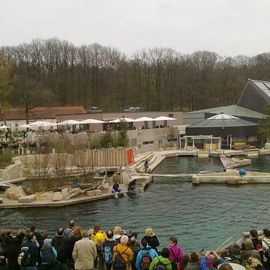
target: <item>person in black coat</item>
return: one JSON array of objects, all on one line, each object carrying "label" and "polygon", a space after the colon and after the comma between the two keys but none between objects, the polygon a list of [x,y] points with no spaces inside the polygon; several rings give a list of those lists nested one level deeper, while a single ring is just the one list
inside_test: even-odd
[{"label": "person in black coat", "polygon": [[154,249],[158,252],[158,248],[160,244],[158,239],[157,237],[154,233],[153,229],[149,227],[145,231],[145,236],[141,239],[145,239],[147,242],[149,247],[153,248]]}]

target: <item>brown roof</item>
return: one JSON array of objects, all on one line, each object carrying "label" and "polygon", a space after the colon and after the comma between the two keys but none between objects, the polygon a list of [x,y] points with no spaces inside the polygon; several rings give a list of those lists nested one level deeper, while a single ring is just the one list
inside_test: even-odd
[{"label": "brown roof", "polygon": [[[57,114],[58,115],[65,115],[82,113],[86,113],[85,109],[81,106],[67,106],[63,107],[36,107],[30,110],[28,118],[31,119],[35,120],[40,119],[55,119]],[[11,108],[4,111],[2,116],[3,120],[23,120],[26,118],[25,115],[25,109],[23,108]]]}]

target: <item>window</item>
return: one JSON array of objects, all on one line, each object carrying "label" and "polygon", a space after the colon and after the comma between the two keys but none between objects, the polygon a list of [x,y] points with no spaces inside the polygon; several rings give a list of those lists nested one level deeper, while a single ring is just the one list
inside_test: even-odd
[{"label": "window", "polygon": [[150,144],[154,144],[154,141],[144,141],[143,144],[144,145]]}]

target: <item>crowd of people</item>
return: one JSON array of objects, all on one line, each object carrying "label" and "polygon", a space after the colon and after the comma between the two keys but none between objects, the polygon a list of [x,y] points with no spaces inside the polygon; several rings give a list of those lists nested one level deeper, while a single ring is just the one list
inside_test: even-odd
[{"label": "crowd of people", "polygon": [[94,269],[101,270],[214,270],[270,270],[270,230],[266,229],[263,230],[263,236],[259,237],[257,230],[251,230],[249,236],[240,244],[234,244],[221,252],[209,251],[204,254],[193,252],[185,255],[178,243],[178,239],[174,236],[169,236],[167,247],[161,248],[158,238],[150,227],[145,230],[145,235],[139,240],[136,233],[126,233],[121,227],[117,226],[107,231],[103,231],[100,225],[95,225],[93,229],[85,230],[80,227],[74,220],[70,220],[67,228],[58,228],[54,237],[50,238],[47,232],[38,232],[34,225],[27,229],[19,229],[16,235],[9,229],[3,229],[0,236],[0,269],[13,270],[74,270],[90,270]]}]

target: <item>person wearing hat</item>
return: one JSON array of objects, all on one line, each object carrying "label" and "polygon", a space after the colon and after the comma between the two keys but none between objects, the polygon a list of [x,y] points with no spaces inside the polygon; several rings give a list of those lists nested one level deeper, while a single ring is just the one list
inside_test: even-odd
[{"label": "person wearing hat", "polygon": [[116,264],[118,263],[119,259],[123,259],[122,260],[125,265],[125,270],[132,270],[132,266],[131,263],[133,259],[134,255],[128,244],[129,239],[127,235],[123,235],[122,237],[121,235],[120,243],[113,247],[113,263],[112,265],[114,270],[116,270]]}]

